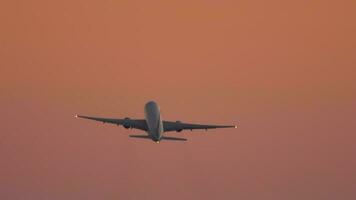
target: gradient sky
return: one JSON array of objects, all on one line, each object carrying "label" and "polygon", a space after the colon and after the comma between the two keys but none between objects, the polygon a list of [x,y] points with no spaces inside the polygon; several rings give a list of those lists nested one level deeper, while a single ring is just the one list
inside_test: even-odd
[{"label": "gradient sky", "polygon": [[[1,0],[0,8],[0,200],[25,200],[164,199],[269,199],[356,200],[356,125],[356,67],[356,2],[343,0],[261,1],[207,1],[162,1],[67,0],[59,1],[37,0]],[[150,141],[128,138],[129,134],[141,132],[73,118],[76,113],[97,116],[142,118],[144,102],[155,99],[160,105],[163,119],[197,123],[240,124],[238,129],[172,133],[189,138],[188,143],[163,141],[158,145]]]}]

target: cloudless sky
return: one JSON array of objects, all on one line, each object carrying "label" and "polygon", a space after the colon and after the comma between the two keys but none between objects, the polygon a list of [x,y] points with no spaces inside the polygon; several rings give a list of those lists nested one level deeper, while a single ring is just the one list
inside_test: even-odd
[{"label": "cloudless sky", "polygon": [[[270,199],[351,200],[356,198],[356,124],[356,67],[356,2],[351,0],[331,1],[305,0],[299,1],[226,1],[199,0],[183,1],[162,1],[66,0],[62,1],[34,0],[1,0],[0,8],[0,200],[29,200],[154,199]],[[163,141],[158,145],[150,141],[128,138],[128,134],[138,134],[142,132],[100,123],[75,119],[75,114],[122,118],[126,117],[143,118],[143,105],[150,100],[156,100],[160,105],[163,119],[206,124],[239,124],[239,129],[184,132],[168,134],[188,138],[188,142]]]}]

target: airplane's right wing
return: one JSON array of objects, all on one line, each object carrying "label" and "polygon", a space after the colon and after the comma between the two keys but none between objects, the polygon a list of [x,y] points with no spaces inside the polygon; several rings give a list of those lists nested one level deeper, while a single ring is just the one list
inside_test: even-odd
[{"label": "airplane's right wing", "polygon": [[198,124],[182,123],[178,121],[177,122],[167,121],[163,121],[163,125],[165,133],[166,132],[171,131],[175,131],[179,132],[183,130],[203,129],[207,130],[207,129],[226,128],[237,128],[237,126],[233,125],[208,125]]},{"label": "airplane's right wing", "polygon": [[99,121],[105,123],[109,123],[119,125],[121,125],[126,128],[133,128],[142,130],[146,131],[148,130],[146,122],[144,119],[129,119],[131,118],[117,119],[107,118],[93,117],[78,115],[74,116],[77,118],[89,119],[90,120]]}]

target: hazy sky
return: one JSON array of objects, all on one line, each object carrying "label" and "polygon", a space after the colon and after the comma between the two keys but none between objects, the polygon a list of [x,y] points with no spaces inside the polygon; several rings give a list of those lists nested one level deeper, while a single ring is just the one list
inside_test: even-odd
[{"label": "hazy sky", "polygon": [[[261,1],[256,0],[236,1],[172,1],[66,0],[60,1],[38,0],[0,0],[0,200],[24,200],[169,199],[242,199],[246,200],[269,199],[356,200],[356,124],[356,67],[356,2],[343,0]],[[240,124],[238,129],[170,133],[188,138],[188,143],[164,141],[158,145],[148,140],[130,139],[128,135],[142,132],[73,118],[76,113],[97,116],[143,118],[143,105],[149,100],[156,100],[160,105],[163,119],[197,123]]]}]

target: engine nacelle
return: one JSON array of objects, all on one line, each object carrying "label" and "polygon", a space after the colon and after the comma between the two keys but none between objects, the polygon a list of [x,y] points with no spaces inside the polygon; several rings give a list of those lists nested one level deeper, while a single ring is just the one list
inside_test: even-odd
[{"label": "engine nacelle", "polygon": [[124,117],[123,127],[127,129],[131,128],[129,124],[130,118],[126,117],[125,119]]},{"label": "engine nacelle", "polygon": [[[180,128],[176,130],[176,132],[180,132],[184,129],[182,128]],[[183,122],[179,121],[176,121],[177,124],[181,124]]]}]

